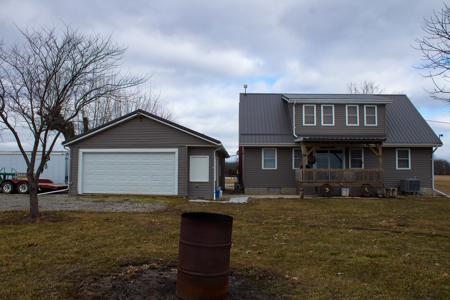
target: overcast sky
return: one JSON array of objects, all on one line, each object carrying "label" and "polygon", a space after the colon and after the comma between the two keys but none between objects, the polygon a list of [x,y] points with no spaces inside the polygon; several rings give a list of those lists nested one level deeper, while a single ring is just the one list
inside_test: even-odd
[{"label": "overcast sky", "polygon": [[[444,4],[441,0],[338,1],[334,0],[296,1],[218,1],[121,1],[117,0],[101,1],[18,1],[0,0],[0,39],[7,44],[17,41],[18,33],[16,27],[60,26],[65,23],[86,33],[112,35],[113,40],[127,48],[123,67],[133,72],[152,75],[151,87],[161,95],[161,99],[172,111],[177,122],[221,140],[232,154],[236,151],[238,143],[238,99],[244,83],[249,85],[248,92],[346,93],[348,82],[374,81],[384,88],[385,93],[406,93],[425,118],[438,121],[450,121],[450,106],[430,98],[427,92],[432,86],[419,69],[421,54],[414,49],[415,39],[421,36],[423,20]],[[443,133],[447,145],[438,150],[437,156],[450,159],[450,125],[430,123],[437,133]]]}]

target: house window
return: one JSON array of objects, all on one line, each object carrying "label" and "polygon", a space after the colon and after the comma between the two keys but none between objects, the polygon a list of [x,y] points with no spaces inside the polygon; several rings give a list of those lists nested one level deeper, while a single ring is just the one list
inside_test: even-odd
[{"label": "house window", "polygon": [[268,170],[273,169],[277,169],[277,149],[275,148],[263,148],[262,151],[262,169],[266,169]]},{"label": "house window", "polygon": [[321,125],[326,126],[334,126],[334,121],[335,123],[334,116],[334,105],[321,105]]},{"label": "house window", "polygon": [[411,168],[411,156],[410,149],[406,148],[402,148],[404,149],[396,149],[396,169],[399,170],[410,170]]},{"label": "house window", "polygon": [[293,148],[292,151],[292,168],[294,169],[298,169],[301,167],[302,163],[302,156],[301,151],[302,150]]},{"label": "house window", "polygon": [[359,126],[359,106],[357,105],[346,105],[346,125],[349,126]]},{"label": "house window", "polygon": [[316,105],[303,105],[303,125],[306,126],[315,126],[316,124]]},{"label": "house window", "polygon": [[190,156],[189,173],[189,177],[191,182],[208,182],[209,180],[209,156]]},{"label": "house window", "polygon": [[364,168],[364,154],[363,149],[351,149],[350,152],[350,168],[355,168],[360,169]]},{"label": "house window", "polygon": [[364,108],[364,114],[365,126],[377,126],[377,106],[375,105],[365,105]]}]

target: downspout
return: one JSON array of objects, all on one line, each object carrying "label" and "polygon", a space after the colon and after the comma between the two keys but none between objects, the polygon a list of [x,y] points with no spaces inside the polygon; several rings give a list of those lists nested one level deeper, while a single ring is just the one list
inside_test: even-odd
[{"label": "downspout", "polygon": [[213,200],[216,200],[216,188],[217,176],[217,172],[216,167],[217,169],[216,156],[216,152],[222,148],[220,147],[218,148],[216,148],[213,152],[213,169],[214,174],[213,179]]},{"label": "downspout", "polygon": [[435,192],[439,194],[448,198],[450,198],[450,195],[447,194],[439,190],[435,189],[435,182],[434,165],[434,153],[441,145],[439,147],[439,145],[435,147],[432,152],[432,186],[433,192]]},{"label": "downspout", "polygon": [[295,115],[296,117],[295,103],[293,103],[293,110],[292,123],[293,131],[293,135],[296,139],[298,136],[296,134]]}]

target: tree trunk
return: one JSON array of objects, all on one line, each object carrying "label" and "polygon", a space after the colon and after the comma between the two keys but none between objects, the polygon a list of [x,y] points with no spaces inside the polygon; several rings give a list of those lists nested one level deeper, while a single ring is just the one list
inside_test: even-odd
[{"label": "tree trunk", "polygon": [[30,216],[33,220],[39,217],[38,195],[38,179],[28,176],[29,190],[30,210]]}]

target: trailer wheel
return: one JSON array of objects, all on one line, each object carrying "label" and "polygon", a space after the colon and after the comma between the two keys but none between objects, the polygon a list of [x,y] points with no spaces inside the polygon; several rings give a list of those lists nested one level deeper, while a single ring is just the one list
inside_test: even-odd
[{"label": "trailer wheel", "polygon": [[329,184],[323,184],[320,189],[321,195],[325,197],[331,197],[333,193],[333,187]]},{"label": "trailer wheel", "polygon": [[23,194],[27,194],[29,191],[29,187],[27,182],[21,182],[17,184],[17,189],[18,193]]},{"label": "trailer wheel", "polygon": [[8,181],[1,183],[1,187],[0,187],[2,192],[6,194],[12,194],[14,190],[14,186],[12,182]]}]

